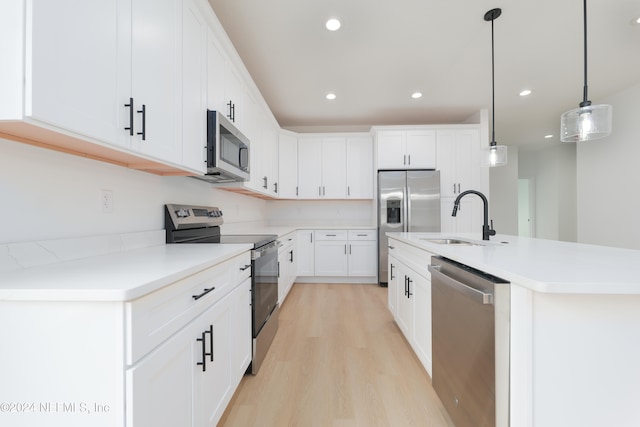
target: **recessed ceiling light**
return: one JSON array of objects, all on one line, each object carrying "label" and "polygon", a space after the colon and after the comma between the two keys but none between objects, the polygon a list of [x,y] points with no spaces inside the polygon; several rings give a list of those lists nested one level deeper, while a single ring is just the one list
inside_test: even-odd
[{"label": "recessed ceiling light", "polygon": [[332,100],[336,99],[336,95],[333,93],[328,93],[326,96],[326,97],[328,100]]},{"label": "recessed ceiling light", "polygon": [[630,22],[630,24],[636,26],[636,25],[640,25],[640,16],[635,16]]},{"label": "recessed ceiling light", "polygon": [[410,96],[414,99],[417,99],[422,97],[423,94],[420,92],[415,92]]},{"label": "recessed ceiling light", "polygon": [[544,136],[545,139],[549,139],[553,137],[555,135],[549,134]]},{"label": "recessed ceiling light", "polygon": [[519,93],[519,96],[523,96],[522,97],[530,95],[532,92],[531,90],[527,89],[522,91]]},{"label": "recessed ceiling light", "polygon": [[341,22],[337,19],[336,18],[332,18],[328,20],[327,20],[325,25],[328,30],[330,31],[334,31],[338,30],[341,26]]}]

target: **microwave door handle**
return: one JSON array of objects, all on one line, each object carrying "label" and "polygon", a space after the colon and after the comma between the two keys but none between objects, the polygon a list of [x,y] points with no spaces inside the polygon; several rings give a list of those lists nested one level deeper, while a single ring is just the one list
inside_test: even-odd
[{"label": "microwave door handle", "polygon": [[240,148],[238,152],[239,157],[238,160],[239,169],[244,170],[246,169],[243,167],[242,156],[243,151],[247,150],[247,166],[249,161],[248,156],[248,147],[244,146],[245,147],[240,147]]}]

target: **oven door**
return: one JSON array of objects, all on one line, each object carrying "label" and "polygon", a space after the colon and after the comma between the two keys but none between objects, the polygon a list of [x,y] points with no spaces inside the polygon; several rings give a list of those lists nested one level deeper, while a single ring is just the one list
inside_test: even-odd
[{"label": "oven door", "polygon": [[253,328],[253,338],[257,336],[276,306],[278,299],[278,249],[280,244],[277,240],[252,251],[253,274],[252,287]]}]

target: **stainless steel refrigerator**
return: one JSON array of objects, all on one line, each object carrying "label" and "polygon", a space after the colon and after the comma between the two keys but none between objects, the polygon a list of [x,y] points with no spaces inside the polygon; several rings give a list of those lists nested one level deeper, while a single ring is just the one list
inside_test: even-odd
[{"label": "stainless steel refrigerator", "polygon": [[[388,278],[388,243],[387,232],[441,232],[440,179],[440,171],[428,170],[402,171],[378,171],[378,210],[379,274],[378,278],[381,285],[387,284]],[[428,258],[425,262],[429,262]]]}]

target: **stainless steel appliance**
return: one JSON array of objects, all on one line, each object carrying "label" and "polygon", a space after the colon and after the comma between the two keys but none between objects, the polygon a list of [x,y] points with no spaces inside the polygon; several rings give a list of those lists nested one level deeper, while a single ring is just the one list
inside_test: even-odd
[{"label": "stainless steel appliance", "polygon": [[281,245],[277,240],[277,235],[225,235],[220,233],[220,227],[223,222],[223,212],[215,207],[191,206],[187,205],[167,204],[165,208],[165,227],[167,243],[199,243],[222,244],[247,243],[254,245],[251,251],[252,306],[253,357],[249,369],[254,376],[259,369],[278,329],[279,317],[278,292],[278,249]]},{"label": "stainless steel appliance", "polygon": [[433,386],[452,419],[457,427],[485,427],[508,426],[508,407],[509,349],[508,319],[509,299],[509,282],[445,258],[432,257],[429,268],[431,279]]},{"label": "stainless steel appliance", "polygon": [[385,232],[441,232],[440,179],[440,171],[428,170],[378,171],[378,203],[379,281],[381,285],[386,285],[388,280],[388,239]]},{"label": "stainless steel appliance", "polygon": [[216,183],[246,181],[250,179],[249,158],[249,150],[250,144],[248,138],[244,135],[221,113],[217,111],[207,110],[207,138],[206,155],[207,171],[204,176],[194,176],[194,178]]}]

